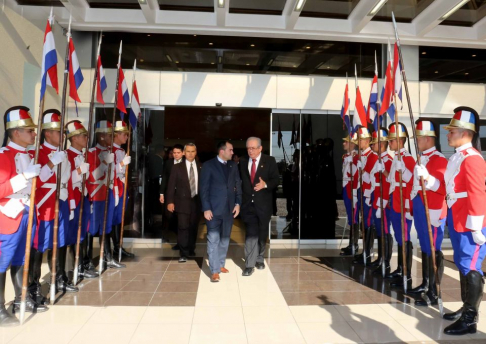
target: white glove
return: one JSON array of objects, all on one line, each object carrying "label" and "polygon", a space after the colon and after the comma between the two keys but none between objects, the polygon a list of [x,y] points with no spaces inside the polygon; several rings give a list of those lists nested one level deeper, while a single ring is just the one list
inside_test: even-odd
[{"label": "white glove", "polygon": [[371,206],[371,198],[369,197],[365,197],[365,201],[366,205]]},{"label": "white glove", "polygon": [[378,173],[381,172],[385,172],[385,167],[383,163],[384,162],[377,161],[375,165],[376,166],[375,168]]},{"label": "white glove", "polygon": [[364,167],[362,161],[358,160],[357,163],[357,167],[359,170],[363,170]]},{"label": "white glove", "polygon": [[481,246],[482,245],[486,242],[486,239],[484,235],[483,235],[481,230],[477,230],[479,231],[472,231],[472,235],[473,239],[476,244]]},{"label": "white glove", "polygon": [[107,154],[104,158],[104,162],[107,164],[109,164],[113,162],[114,160],[114,154],[112,153]]},{"label": "white glove", "polygon": [[348,163],[348,164],[352,162],[353,158],[352,156],[347,156],[349,157],[346,157],[344,161],[346,162],[344,163]]},{"label": "white glove", "polygon": [[403,173],[406,171],[405,163],[404,165],[403,161],[397,160],[396,163],[396,171],[399,171]]},{"label": "white glove", "polygon": [[131,157],[127,155],[123,158],[122,162],[123,164],[123,166],[129,165],[131,161]]},{"label": "white glove", "polygon": [[74,218],[74,211],[72,210],[70,211],[69,220],[73,220]]},{"label": "white glove", "polygon": [[85,174],[88,173],[89,169],[89,165],[90,166],[88,163],[84,163],[84,162],[79,165],[79,168],[81,172],[81,174]]},{"label": "white glove", "polygon": [[405,214],[406,219],[411,220],[413,220],[413,217],[410,212],[407,211]]},{"label": "white glove", "polygon": [[357,195],[357,190],[353,190],[353,204],[357,204],[358,200]]},{"label": "white glove", "polygon": [[426,167],[422,165],[416,165],[415,168],[415,174],[419,176],[419,177],[423,177],[426,181],[430,176],[430,175]]},{"label": "white glove", "polygon": [[381,209],[379,206],[375,214],[376,218],[380,219],[381,217]]},{"label": "white glove", "polygon": [[23,173],[24,178],[28,180],[38,176],[40,173],[41,169],[41,165],[39,164],[34,165],[32,160],[30,164],[27,168]]},{"label": "white glove", "polygon": [[55,166],[63,162],[67,159],[67,155],[65,151],[55,151],[50,159],[51,163]]}]

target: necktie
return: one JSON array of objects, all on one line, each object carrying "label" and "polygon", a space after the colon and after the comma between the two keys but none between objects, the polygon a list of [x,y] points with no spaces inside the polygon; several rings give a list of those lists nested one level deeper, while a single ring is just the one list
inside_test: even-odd
[{"label": "necktie", "polygon": [[256,159],[252,159],[253,163],[252,161],[251,171],[251,175],[250,176],[252,185],[254,182],[254,180],[256,172]]},{"label": "necktie", "polygon": [[189,178],[190,184],[191,193],[191,197],[193,197],[195,196],[197,192],[196,189],[195,176],[193,167],[193,163],[191,163],[190,170],[190,174]]}]

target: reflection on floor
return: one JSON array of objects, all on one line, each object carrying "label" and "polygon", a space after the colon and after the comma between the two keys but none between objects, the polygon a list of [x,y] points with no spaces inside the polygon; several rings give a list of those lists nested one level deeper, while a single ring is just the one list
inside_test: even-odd
[{"label": "reflection on floor", "polygon": [[[478,343],[486,340],[486,303],[482,304],[477,334],[460,337],[444,336],[441,330],[450,323],[441,319],[437,307],[423,308],[415,307],[409,297],[382,284],[380,277],[372,276],[364,268],[350,264],[350,258],[340,258],[335,247],[302,246],[299,258],[297,248],[273,245],[267,250],[266,269],[256,271],[251,277],[240,276],[244,266],[242,245],[230,245],[226,266],[230,272],[222,275],[219,283],[210,283],[205,244],[198,245],[196,252],[198,257],[184,264],[180,264],[172,258],[178,254],[167,244],[127,244],[127,249],[135,253],[137,258],[126,262],[127,270],[107,270],[98,280],[81,281],[79,294],[59,295],[57,303],[46,313],[30,316],[22,327],[0,328],[0,343],[168,343],[172,344],[185,343],[372,343],[383,342],[432,343],[456,340]],[[445,310],[456,310],[461,304],[454,290],[459,286],[458,273],[448,263],[443,281]],[[412,272],[415,277],[420,275],[419,258],[415,257]],[[7,300],[14,296],[9,282]],[[48,271],[47,264],[43,264],[43,273]],[[421,282],[415,278],[414,285]]]}]

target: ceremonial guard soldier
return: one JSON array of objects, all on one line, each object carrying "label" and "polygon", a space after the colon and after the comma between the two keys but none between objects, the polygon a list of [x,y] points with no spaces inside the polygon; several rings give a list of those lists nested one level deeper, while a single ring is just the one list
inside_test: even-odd
[{"label": "ceremonial guard soldier", "polygon": [[[36,227],[31,255],[33,262],[31,271],[32,281],[30,291],[33,298],[40,303],[47,302],[41,292],[40,278],[43,253],[47,251],[48,255],[47,259],[49,267],[52,273],[53,242],[55,215],[57,178],[61,178],[60,186],[58,232],[58,247],[56,261],[56,291],[71,292],[77,292],[78,288],[69,283],[65,270],[67,251],[67,236],[69,224],[69,213],[68,190],[71,186],[71,167],[65,151],[59,150],[59,146],[63,140],[60,133],[60,112],[54,109],[44,111],[42,118],[42,130],[39,151],[38,162],[42,167],[38,178],[35,198],[38,215],[38,226]],[[61,175],[57,177],[57,167],[61,163]]]},{"label": "ceremonial guard soldier", "polygon": [[449,146],[454,147],[457,152],[450,157],[445,174],[446,193],[446,201],[448,209],[447,223],[454,254],[454,261],[460,273],[461,296],[463,303],[461,309],[453,313],[444,314],[444,319],[457,321],[444,329],[444,333],[452,335],[460,335],[476,332],[479,308],[483,293],[484,282],[482,268],[482,264],[486,254],[485,236],[486,232],[486,164],[481,154],[479,138],[479,117],[476,111],[468,107],[459,107],[454,110],[455,114],[450,123],[445,129],[449,131],[447,135]]},{"label": "ceremonial guard soldier", "polygon": [[[389,126],[389,144],[390,148],[395,154],[388,179],[390,183],[390,216],[394,232],[395,238],[398,244],[398,265],[396,270],[386,275],[385,278],[393,280],[399,278],[391,283],[392,287],[403,287],[403,264],[406,262],[407,284],[411,286],[411,268],[413,253],[413,247],[410,238],[410,234],[412,223],[412,205],[410,199],[411,192],[413,184],[413,173],[415,165],[415,160],[411,155],[404,147],[406,142],[409,137],[406,127],[403,123],[399,123],[397,128],[395,122]],[[402,228],[401,217],[401,201],[403,201],[405,219],[404,220],[405,228]],[[400,171],[402,176],[402,195],[400,195]],[[402,245],[405,245],[405,258],[403,255]],[[404,234],[405,242],[402,241],[402,230]],[[401,161],[397,158],[400,153]]]},{"label": "ceremonial guard soldier", "polygon": [[349,142],[349,136],[343,138],[343,148],[346,152],[343,156],[343,164],[342,168],[343,174],[343,192],[342,190],[343,199],[347,215],[347,221],[350,229],[349,244],[347,247],[341,249],[340,255],[347,256],[354,254],[352,253],[358,251],[359,230],[358,225],[358,213],[356,208],[355,210],[354,217],[352,213],[353,211],[352,205],[353,195],[353,188],[351,182],[351,173],[354,172],[353,178],[357,178],[356,168],[357,154],[355,150],[357,142],[353,139],[357,137],[355,133],[355,137]]},{"label": "ceremonial guard soldier", "polygon": [[[372,210],[372,216],[375,226],[378,239],[378,258],[369,265],[377,268],[373,272],[373,274],[382,274],[382,269],[381,265],[385,263],[385,273],[390,273],[390,263],[393,247],[393,238],[390,232],[390,227],[391,223],[390,212],[388,205],[390,184],[387,179],[390,171],[393,159],[388,152],[388,132],[385,128],[380,128],[380,140],[378,143],[378,131],[372,133],[371,147],[376,154],[381,153],[381,162],[377,159],[370,173],[370,176],[374,198]],[[382,234],[381,223],[382,215],[384,226],[383,231],[385,235],[385,252],[383,252],[381,241]],[[382,214],[380,195],[383,195],[383,207],[384,213]],[[383,174],[380,181],[380,172]]]},{"label": "ceremonial guard soldier", "polygon": [[[20,306],[22,289],[23,271],[29,214],[30,197],[32,185],[32,179],[39,175],[41,168],[40,164],[34,165],[31,157],[27,151],[27,146],[35,144],[35,126],[32,120],[27,107],[17,106],[7,110],[4,117],[5,132],[3,146],[0,150],[0,276],[0,327],[19,325],[18,319],[6,311],[5,304],[6,272],[10,265],[12,280],[15,292],[14,310],[18,310]],[[26,299],[26,312],[45,312],[48,308],[44,305],[39,305],[27,294]],[[35,228],[36,218],[34,210],[33,228]]]},{"label": "ceremonial guard soldier", "polygon": [[[90,167],[89,178],[87,184],[91,206],[91,211],[87,236],[88,241],[87,254],[88,265],[90,269],[94,268],[92,261],[93,240],[93,236],[99,236],[101,242],[102,235],[105,221],[106,225],[104,246],[104,256],[99,259],[104,259],[108,268],[121,268],[126,266],[117,262],[113,259],[111,247],[111,241],[112,223],[115,205],[114,192],[113,194],[115,169],[114,166],[114,154],[109,152],[108,149],[111,144],[112,130],[113,130],[111,122],[106,120],[102,120],[96,124],[95,134],[97,144],[89,150],[88,157],[88,162]],[[109,178],[109,186],[111,190],[108,194],[108,199],[106,199],[106,186],[107,178]],[[105,202],[108,202],[107,214],[105,219]],[[108,175],[108,170],[110,170],[110,175]],[[111,164],[111,168],[109,169],[109,164]]]},{"label": "ceremonial guard soldier", "polygon": [[[359,130],[358,141],[359,148],[361,151],[361,160],[358,159],[357,166],[359,175],[353,183],[359,191],[357,195],[360,202],[363,198],[362,212],[364,217],[360,220],[364,222],[364,236],[365,240],[363,244],[363,252],[355,257],[353,261],[354,264],[363,264],[363,253],[366,255],[366,262],[367,264],[371,263],[371,258],[374,240],[374,225],[371,214],[373,201],[373,191],[371,184],[371,180],[370,173],[379,157],[374,153],[370,147],[371,137],[369,130],[367,128],[361,127]],[[360,180],[360,175],[362,175],[362,183]]]},{"label": "ceremonial guard soldier", "polygon": [[445,190],[444,175],[447,165],[447,160],[444,156],[436,147],[438,136],[436,124],[431,121],[418,119],[416,123],[416,138],[421,157],[421,164],[415,167],[411,199],[413,203],[413,217],[422,253],[422,283],[408,292],[412,294],[419,294],[426,293],[427,298],[415,300],[415,304],[419,306],[427,306],[429,301],[433,304],[438,304],[438,294],[436,288],[436,279],[433,261],[427,221],[420,178],[424,178],[428,203],[428,208],[433,240],[439,283],[442,277],[444,268],[443,263],[443,255],[441,249],[447,212],[445,201]]},{"label": "ceremonial guard soldier", "polygon": [[[127,143],[129,132],[127,125],[124,121],[116,121],[114,129],[115,132],[113,146],[113,151],[115,159],[116,175],[116,180],[114,189],[115,195],[115,206],[113,222],[113,247],[114,257],[118,256],[120,246],[121,226],[123,211],[123,202],[125,186],[125,174],[127,166],[131,161],[131,157],[127,155],[125,151],[121,146]],[[133,258],[134,254],[127,251],[122,247],[122,255],[126,257]],[[128,194],[126,199],[128,202]]]},{"label": "ceremonial guard soldier", "polygon": [[[81,227],[80,248],[80,257],[86,257],[87,247],[87,239],[85,241],[89,220],[90,208],[90,204],[87,195],[87,187],[82,191],[82,183],[83,177],[89,173],[89,165],[85,160],[83,151],[85,150],[88,138],[86,129],[79,120],[75,120],[66,124],[65,131],[67,138],[70,142],[70,146],[67,150],[67,157],[71,167],[71,186],[69,189],[69,199],[70,211],[68,237],[68,244],[71,249],[72,255],[74,258],[76,249],[80,212],[81,197],[85,197],[83,204],[83,219]],[[78,273],[81,278],[95,278],[99,276],[95,270],[90,268],[89,261],[84,262],[79,261]]]}]

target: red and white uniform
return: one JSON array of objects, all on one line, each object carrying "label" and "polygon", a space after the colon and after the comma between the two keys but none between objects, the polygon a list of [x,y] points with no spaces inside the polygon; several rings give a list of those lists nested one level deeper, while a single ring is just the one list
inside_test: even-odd
[{"label": "red and white uniform", "polygon": [[30,196],[32,185],[31,179],[26,180],[22,174],[31,163],[32,157],[26,149],[12,142],[5,147],[0,148],[0,234],[13,234],[18,230],[23,214],[26,205],[30,206]]},{"label": "red and white uniform", "polygon": [[[98,144],[94,147],[89,149],[88,154],[88,162],[90,166],[89,171],[89,176],[87,186],[90,201],[106,201],[106,179],[108,175],[108,165],[102,162],[106,157],[108,153],[108,148],[102,146]],[[110,189],[113,189],[113,183],[114,169],[112,164],[110,182]]]},{"label": "red and white uniform", "polygon": [[[69,198],[70,210],[74,210],[78,207],[81,200],[82,189],[82,183],[83,175],[80,175],[77,170],[84,161],[84,154],[71,146],[67,151],[67,158],[70,164],[71,168],[71,188],[69,188]],[[85,196],[87,195],[87,191],[85,188]]]},{"label": "red and white uniform", "polygon": [[362,175],[363,183],[363,188],[362,192],[367,201],[371,201],[371,196],[374,190],[372,186],[371,172],[373,168],[378,160],[378,155],[369,147],[361,153],[361,161],[364,167]]},{"label": "red and white uniform", "polygon": [[[353,162],[356,156],[356,151],[352,151],[351,153],[347,153],[343,155],[343,164],[342,169],[343,181],[343,185],[342,183],[343,190],[347,190],[346,191],[350,200],[352,198],[351,187],[351,171],[352,169],[355,173],[356,171],[356,167]],[[354,181],[353,179],[353,183],[354,185]],[[353,177],[354,179],[354,174]]]},{"label": "red and white uniform", "polygon": [[451,209],[453,216],[454,231],[461,232],[479,231],[486,227],[486,163],[480,153],[469,143],[456,149],[456,153],[450,157],[445,174],[445,181],[447,206]]},{"label": "red and white uniform", "polygon": [[[407,219],[412,220],[412,215],[411,192],[413,188],[413,173],[416,162],[409,152],[404,147],[400,151],[401,159],[405,166],[405,171],[402,175],[402,189],[404,204],[404,209]],[[398,154],[395,154],[388,178],[390,185],[389,195],[393,194],[392,198],[393,210],[397,213],[401,213],[400,205],[399,178],[400,172],[395,168],[398,161]]]},{"label": "red and white uniform", "polygon": [[[380,174],[376,167],[378,161],[377,159],[370,173],[371,182],[372,186],[372,190],[374,190],[374,196],[373,209],[377,210],[380,206],[380,186],[382,186],[383,192],[383,204],[385,208],[389,200],[389,194],[390,184],[384,174],[382,174],[382,179],[380,183]],[[381,158],[386,172],[390,173],[393,159],[389,153],[386,151],[381,153]]]},{"label": "red and white uniform", "polygon": [[126,154],[125,150],[118,145],[114,143],[113,145],[114,161],[116,169],[116,177],[114,190],[115,200],[115,205],[118,205],[119,199],[123,195],[125,184],[125,176],[126,166],[122,166],[122,160],[125,158]]},{"label": "red and white uniform", "polygon": [[[434,226],[438,227],[438,222],[447,216],[447,209],[445,199],[446,194],[444,176],[447,166],[447,160],[442,153],[437,150],[435,146],[423,152],[421,156],[421,165],[427,168],[430,175],[429,180],[426,184],[426,191],[430,218]],[[414,175],[413,182],[413,186],[410,199],[413,200],[418,195],[420,196],[423,203],[423,194],[419,176]]]},{"label": "red and white uniform", "polygon": [[[42,166],[40,174],[38,177],[35,200],[38,213],[39,220],[44,221],[50,221],[54,219],[55,215],[56,189],[56,185],[57,165],[52,169],[47,165],[54,152],[58,151],[58,148],[46,142],[44,142],[39,149],[38,163]],[[61,187],[59,200],[66,201],[68,200],[68,189],[71,189],[71,163],[66,159],[61,165]]]}]

